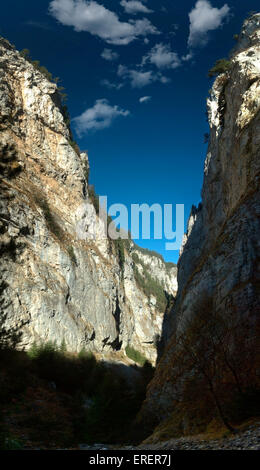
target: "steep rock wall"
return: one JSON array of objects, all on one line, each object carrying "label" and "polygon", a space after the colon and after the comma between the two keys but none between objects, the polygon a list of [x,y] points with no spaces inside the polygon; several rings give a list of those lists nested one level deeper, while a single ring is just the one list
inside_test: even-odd
[{"label": "steep rock wall", "polygon": [[[198,303],[202,297],[212,299],[214,310],[225,318],[235,313],[241,321],[246,318],[250,320],[253,334],[255,322],[259,315],[259,238],[260,228],[259,221],[260,209],[259,186],[260,139],[260,13],[246,20],[231,62],[231,67],[228,73],[220,74],[215,81],[207,103],[210,129],[210,140],[205,164],[202,194],[202,202],[197,209],[193,206],[178,265],[178,291],[175,306],[171,314],[172,334],[163,357],[159,364],[154,378],[149,387],[146,401],[143,408],[143,416],[152,418],[157,423],[169,417],[178,405],[177,391],[182,389],[184,376],[175,377],[175,338],[183,330],[186,320],[194,316]],[[182,428],[184,433],[187,424],[183,416]]]},{"label": "steep rock wall", "polygon": [[[132,251],[137,249],[132,241],[124,251],[124,263],[120,262],[117,245],[101,236],[104,224],[97,214],[88,195],[88,162],[86,154],[75,151],[69,130],[65,121],[56,85],[47,80],[33,65],[26,60],[5,39],[0,39],[0,149],[1,153],[0,172],[1,197],[0,206],[0,248],[1,252],[0,287],[1,322],[8,329],[22,333],[20,347],[27,348],[34,342],[56,341],[59,346],[64,340],[69,351],[78,351],[83,348],[104,354],[124,349],[129,344],[142,353],[152,362],[156,362],[157,352],[156,342],[161,333],[164,312],[157,306],[157,299],[146,294],[136,281]],[[168,269],[164,262],[151,255],[146,261],[154,267],[152,276],[170,296],[176,292],[176,267]],[[81,226],[87,234],[95,222],[98,236],[93,240],[86,236],[77,237]]]}]

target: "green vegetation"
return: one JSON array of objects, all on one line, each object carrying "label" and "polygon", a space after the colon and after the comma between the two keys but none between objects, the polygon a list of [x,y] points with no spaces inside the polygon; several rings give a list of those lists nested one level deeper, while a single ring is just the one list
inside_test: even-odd
[{"label": "green vegetation", "polygon": [[[77,142],[72,139],[74,138],[70,138],[69,142],[71,146],[78,155],[80,155],[80,149],[77,143],[75,143]],[[70,125],[68,126],[69,128],[70,130]]]},{"label": "green vegetation", "polygon": [[90,171],[89,165],[87,159],[86,159],[83,164],[84,164],[83,172],[84,174],[85,179],[88,185],[89,181],[89,177]]},{"label": "green vegetation", "polygon": [[72,262],[76,265],[77,265],[77,260],[75,255],[74,248],[72,246],[68,246],[67,249],[67,251],[69,255]]},{"label": "green vegetation", "polygon": [[125,250],[128,251],[129,251],[130,247],[130,242],[128,239],[124,239],[120,238],[116,240],[112,240],[116,249],[116,251],[120,267],[122,271],[122,275],[124,270],[125,256]]},{"label": "green vegetation", "polygon": [[224,58],[216,61],[215,65],[210,69],[208,73],[208,77],[213,77],[223,73],[227,73],[230,69],[231,65],[231,62],[228,60]]},{"label": "green vegetation", "polygon": [[[157,280],[152,277],[143,261],[139,258],[137,253],[133,253],[132,257],[135,264],[133,268],[134,272],[135,279],[138,285],[143,291],[148,298],[152,295],[156,298],[157,306],[160,312],[165,312],[168,302],[167,296],[164,290],[162,285]],[[142,273],[138,269],[137,264],[142,265]]]},{"label": "green vegetation", "polygon": [[22,168],[18,161],[17,150],[14,144],[10,144],[8,143],[6,144],[0,144],[0,154],[1,158],[0,165],[0,174],[4,177],[11,179],[16,177],[22,170]]},{"label": "green vegetation", "polygon": [[114,243],[116,247],[119,261],[119,265],[122,270],[124,269],[125,257],[125,255],[124,240],[120,239],[114,240]]},{"label": "green vegetation", "polygon": [[258,11],[252,10],[248,12],[247,20],[248,19],[249,19],[253,16],[259,13]]},{"label": "green vegetation", "polygon": [[64,239],[64,233],[63,231],[57,222],[54,216],[51,211],[47,200],[43,197],[39,195],[35,195],[35,200],[36,204],[40,207],[43,212],[47,225],[50,231],[61,241]]},{"label": "green vegetation", "polygon": [[67,353],[65,340],[59,346],[54,343],[34,344],[27,353],[13,349],[14,342],[2,341],[3,334],[0,338],[0,415],[1,419],[0,430],[0,449],[17,449],[25,446],[42,448],[75,447],[81,442],[91,443],[95,442],[118,443],[135,442],[145,436],[138,437],[134,425],[134,420],[145,397],[146,386],[153,376],[153,368],[147,363],[142,368],[135,366],[124,366],[126,371],[122,373],[122,365],[108,365],[104,362],[98,362],[92,353],[84,349],[78,354]]},{"label": "green vegetation", "polygon": [[80,359],[84,359],[82,360],[86,359],[90,361],[91,361],[91,360],[95,362],[96,361],[95,358],[94,354],[90,351],[88,351],[84,348],[83,347],[79,353],[78,354],[78,358]]},{"label": "green vegetation", "polygon": [[88,192],[89,193],[89,197],[94,207],[97,214],[98,216],[99,212],[99,196],[96,194],[94,185],[89,185]]},{"label": "green vegetation", "polygon": [[32,64],[38,71],[44,75],[46,79],[52,82],[56,83],[60,80],[59,79],[58,77],[53,77],[52,73],[48,71],[48,69],[44,66],[42,66],[38,60],[32,60],[29,49],[23,49],[20,51],[20,55],[26,60]]},{"label": "green vegetation", "polygon": [[166,271],[169,272],[172,268],[176,268],[177,266],[175,263],[171,262],[165,262]]},{"label": "green vegetation", "polygon": [[[7,431],[5,427],[1,422],[0,424],[0,450],[22,450],[23,447],[20,441],[13,436],[9,433]],[[0,416],[0,421],[2,421],[1,417]]]},{"label": "green vegetation", "polygon": [[144,366],[146,362],[148,362],[144,355],[130,346],[128,345],[125,350],[126,354],[130,359],[139,364],[142,366]]},{"label": "green vegetation", "polygon": [[145,255],[149,256],[153,256],[159,259],[163,262],[164,262],[164,260],[163,256],[159,253],[155,251],[147,249],[147,248],[140,247],[140,246],[134,243],[134,249]]},{"label": "green vegetation", "polygon": [[155,251],[147,249],[147,248],[140,247],[140,246],[133,242],[134,244],[134,250],[143,254],[151,257],[155,257],[161,260],[165,265],[167,270],[169,270],[173,267],[174,267],[178,266],[174,263],[172,262],[166,262],[161,254]]},{"label": "green vegetation", "polygon": [[[71,126],[71,121],[70,116],[67,105],[65,104],[67,99],[67,94],[63,92],[65,90],[63,86],[57,86],[57,92],[56,99],[58,95],[58,104],[64,118],[64,121],[68,128],[69,129],[70,137],[69,143],[73,148],[78,155],[80,154],[80,149],[73,137]],[[56,84],[60,83],[60,77],[53,77],[52,73],[44,66],[40,64],[39,60],[32,60],[29,49],[24,49],[20,51],[20,55],[31,64],[33,65],[35,69],[42,73],[47,80]]]}]

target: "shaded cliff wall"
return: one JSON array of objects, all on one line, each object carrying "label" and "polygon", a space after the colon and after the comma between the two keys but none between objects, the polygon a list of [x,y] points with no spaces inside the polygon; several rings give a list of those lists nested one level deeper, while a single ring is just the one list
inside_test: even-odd
[{"label": "shaded cliff wall", "polygon": [[[181,408],[182,392],[186,379],[184,372],[178,376],[175,369],[176,359],[176,339],[184,332],[187,321],[195,316],[201,301],[210,299],[213,309],[208,311],[209,322],[212,311],[216,312],[224,319],[232,318],[234,314],[241,323],[245,320],[251,326],[250,335],[254,336],[257,318],[259,318],[259,236],[260,230],[259,221],[260,209],[259,186],[260,138],[260,13],[245,21],[236,49],[232,58],[229,72],[220,74],[215,81],[207,103],[210,129],[210,140],[205,164],[201,203],[198,208],[192,208],[178,266],[178,291],[175,306],[171,315],[172,332],[167,348],[159,364],[154,378],[149,387],[146,401],[143,408],[143,416],[150,417],[157,423],[170,416],[179,409],[179,430],[184,432],[189,425]],[[196,394],[204,400],[204,389],[199,389]],[[191,397],[194,391],[190,390]]]}]

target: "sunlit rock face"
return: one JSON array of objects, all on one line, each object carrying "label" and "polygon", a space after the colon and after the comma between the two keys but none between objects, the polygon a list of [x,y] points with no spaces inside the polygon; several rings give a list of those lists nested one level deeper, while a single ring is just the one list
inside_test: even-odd
[{"label": "sunlit rock face", "polygon": [[[201,203],[197,209],[193,206],[178,265],[178,292],[172,316],[174,320],[174,333],[181,331],[186,319],[191,318],[202,296],[212,299],[215,310],[225,317],[235,312],[239,318],[250,318],[253,332],[255,319],[259,314],[259,237],[260,229],[259,222],[260,208],[259,185],[260,139],[260,13],[246,20],[231,61],[230,73],[219,75],[215,81],[207,103],[210,131],[210,140],[205,164]],[[146,402],[143,411],[156,416],[159,421],[168,416],[173,409],[174,397],[173,389],[174,342],[172,340],[159,364],[154,379],[150,385]],[[174,387],[176,391],[176,380]]]},{"label": "sunlit rock face", "polygon": [[[5,39],[0,39],[0,146],[1,156],[0,169],[1,199],[0,212],[1,262],[0,275],[1,315],[6,328],[22,333],[19,347],[28,348],[34,342],[54,341],[59,345],[65,341],[68,351],[78,351],[84,348],[106,355],[114,351],[124,351],[128,344],[146,356],[154,364],[157,356],[157,341],[161,334],[164,311],[160,309],[156,297],[147,294],[137,285],[132,254],[137,249],[131,241],[121,262],[116,244],[103,237],[104,223],[97,215],[88,194],[87,174],[88,170],[87,155],[74,150],[58,94],[56,84],[50,82],[30,63],[26,60]],[[160,259],[146,254],[145,263],[149,264],[150,274],[170,296],[177,292],[177,267],[169,267]],[[96,231],[96,239],[91,238],[93,225]]]}]

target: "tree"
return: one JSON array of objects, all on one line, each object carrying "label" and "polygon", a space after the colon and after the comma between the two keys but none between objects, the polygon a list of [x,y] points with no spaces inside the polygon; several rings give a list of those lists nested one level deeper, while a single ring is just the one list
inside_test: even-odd
[{"label": "tree", "polygon": [[[237,309],[231,308],[226,312],[216,310],[212,299],[203,294],[196,304],[190,317],[182,321],[181,330],[176,334],[175,357],[175,369],[178,380],[184,383],[183,394],[187,396],[193,393],[195,388],[202,390],[205,384],[214,402],[220,418],[229,431],[235,432],[230,422],[231,415],[236,419],[240,416],[249,417],[257,404],[256,396],[259,385],[257,377],[257,371],[259,359],[255,345],[257,344],[257,327],[249,316],[242,318]],[[250,404],[251,397],[254,402]]]},{"label": "tree", "polygon": [[194,313],[192,318],[186,319],[182,327],[182,332],[178,337],[178,344],[181,352],[180,356],[185,364],[187,374],[188,370],[192,374],[199,374],[205,381],[212,397],[219,415],[223,423],[229,431],[233,432],[234,430],[225,413],[218,391],[218,387],[222,374],[221,366],[216,355],[216,343],[214,337],[215,322],[212,319],[212,301],[208,298],[199,309]]},{"label": "tree", "polygon": [[231,64],[232,63],[228,60],[224,58],[216,61],[215,65],[210,69],[208,73],[208,77],[214,77],[222,73],[226,73],[230,70]]}]

